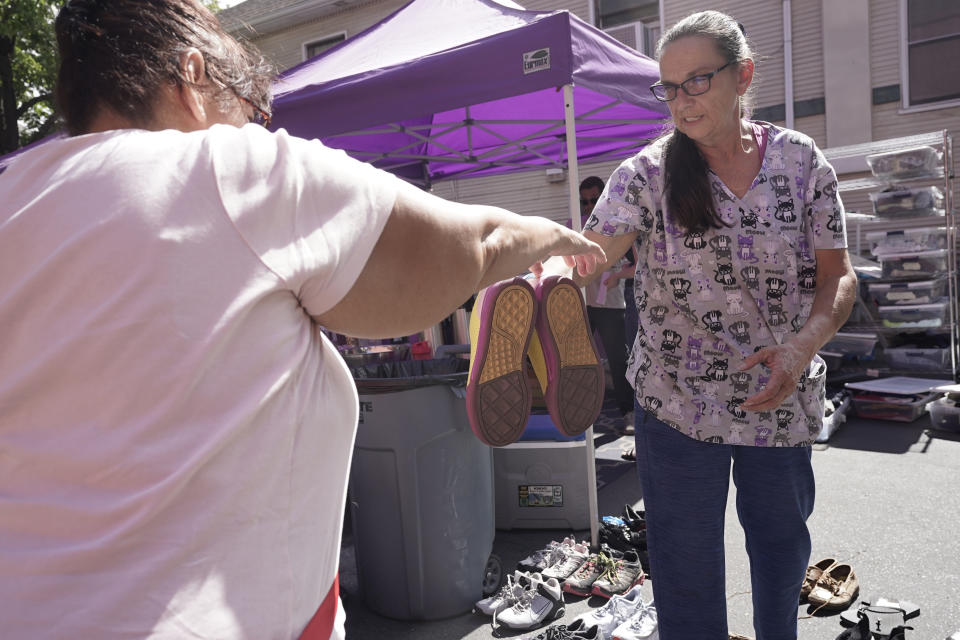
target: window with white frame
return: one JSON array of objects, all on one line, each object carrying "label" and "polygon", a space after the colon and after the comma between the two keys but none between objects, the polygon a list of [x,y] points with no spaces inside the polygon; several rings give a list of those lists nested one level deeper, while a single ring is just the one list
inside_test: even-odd
[{"label": "window with white frame", "polygon": [[346,33],[342,32],[337,34],[332,35],[303,44],[303,51],[304,61],[314,57],[338,44],[346,39]]},{"label": "window with white frame", "polygon": [[647,55],[652,57],[660,35],[659,0],[593,0],[594,14],[597,25],[616,39]]},{"label": "window with white frame", "polygon": [[950,60],[955,64],[960,58],[960,3],[956,0],[901,0],[901,32],[903,37],[902,56],[904,107],[919,106],[942,102],[960,101],[960,73],[950,70]]}]

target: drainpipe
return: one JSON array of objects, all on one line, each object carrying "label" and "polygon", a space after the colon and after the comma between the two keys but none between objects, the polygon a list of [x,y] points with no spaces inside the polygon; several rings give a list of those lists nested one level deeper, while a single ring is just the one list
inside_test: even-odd
[{"label": "drainpipe", "polygon": [[794,101],[793,78],[791,1],[792,0],[783,0],[782,6],[783,14],[784,62],[784,78],[785,122],[785,126],[790,129],[795,128],[794,119]]},{"label": "drainpipe", "polygon": [[660,31],[661,37],[666,31],[666,22],[665,13],[664,0],[659,0],[659,21]]}]

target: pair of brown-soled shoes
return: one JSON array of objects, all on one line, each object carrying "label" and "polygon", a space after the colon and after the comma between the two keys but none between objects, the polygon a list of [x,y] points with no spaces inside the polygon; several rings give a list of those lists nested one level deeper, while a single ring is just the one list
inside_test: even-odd
[{"label": "pair of brown-soled shoes", "polygon": [[826,558],[808,567],[800,595],[800,602],[807,602],[816,607],[815,612],[822,609],[832,611],[845,609],[854,601],[859,592],[859,583],[856,575],[850,564],[838,562],[835,558]]},{"label": "pair of brown-soled shoes", "polygon": [[471,347],[470,370],[466,390],[466,408],[472,430],[481,441],[492,446],[504,446],[520,438],[530,416],[532,395],[527,369],[528,359],[543,392],[545,403],[553,423],[562,434],[574,438],[588,429],[600,412],[605,390],[604,369],[594,342],[581,292],[570,278],[548,276],[534,281],[519,277],[498,282],[480,292],[475,303],[470,323]]}]

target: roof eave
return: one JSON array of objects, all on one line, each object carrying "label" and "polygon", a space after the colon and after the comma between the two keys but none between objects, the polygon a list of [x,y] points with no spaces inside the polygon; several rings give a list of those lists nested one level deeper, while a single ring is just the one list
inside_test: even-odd
[{"label": "roof eave", "polygon": [[232,24],[229,19],[221,21],[228,23],[223,26],[231,35],[252,39],[262,37],[308,21],[319,19],[361,3],[366,0],[304,0],[303,2],[275,11],[270,12],[245,20],[238,20]]}]

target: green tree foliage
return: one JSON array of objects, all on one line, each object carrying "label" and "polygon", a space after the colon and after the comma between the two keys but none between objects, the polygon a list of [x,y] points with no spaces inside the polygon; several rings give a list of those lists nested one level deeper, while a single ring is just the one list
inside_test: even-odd
[{"label": "green tree foliage", "polygon": [[[67,0],[0,0],[0,156],[50,134],[57,126],[53,95],[57,66],[57,57],[53,23],[59,9]],[[203,0],[215,12],[220,9],[218,0]]]},{"label": "green tree foliage", "polygon": [[48,134],[55,126],[52,92],[56,71],[56,47],[53,29],[53,19],[64,0],[0,0],[0,153],[7,153]]}]

